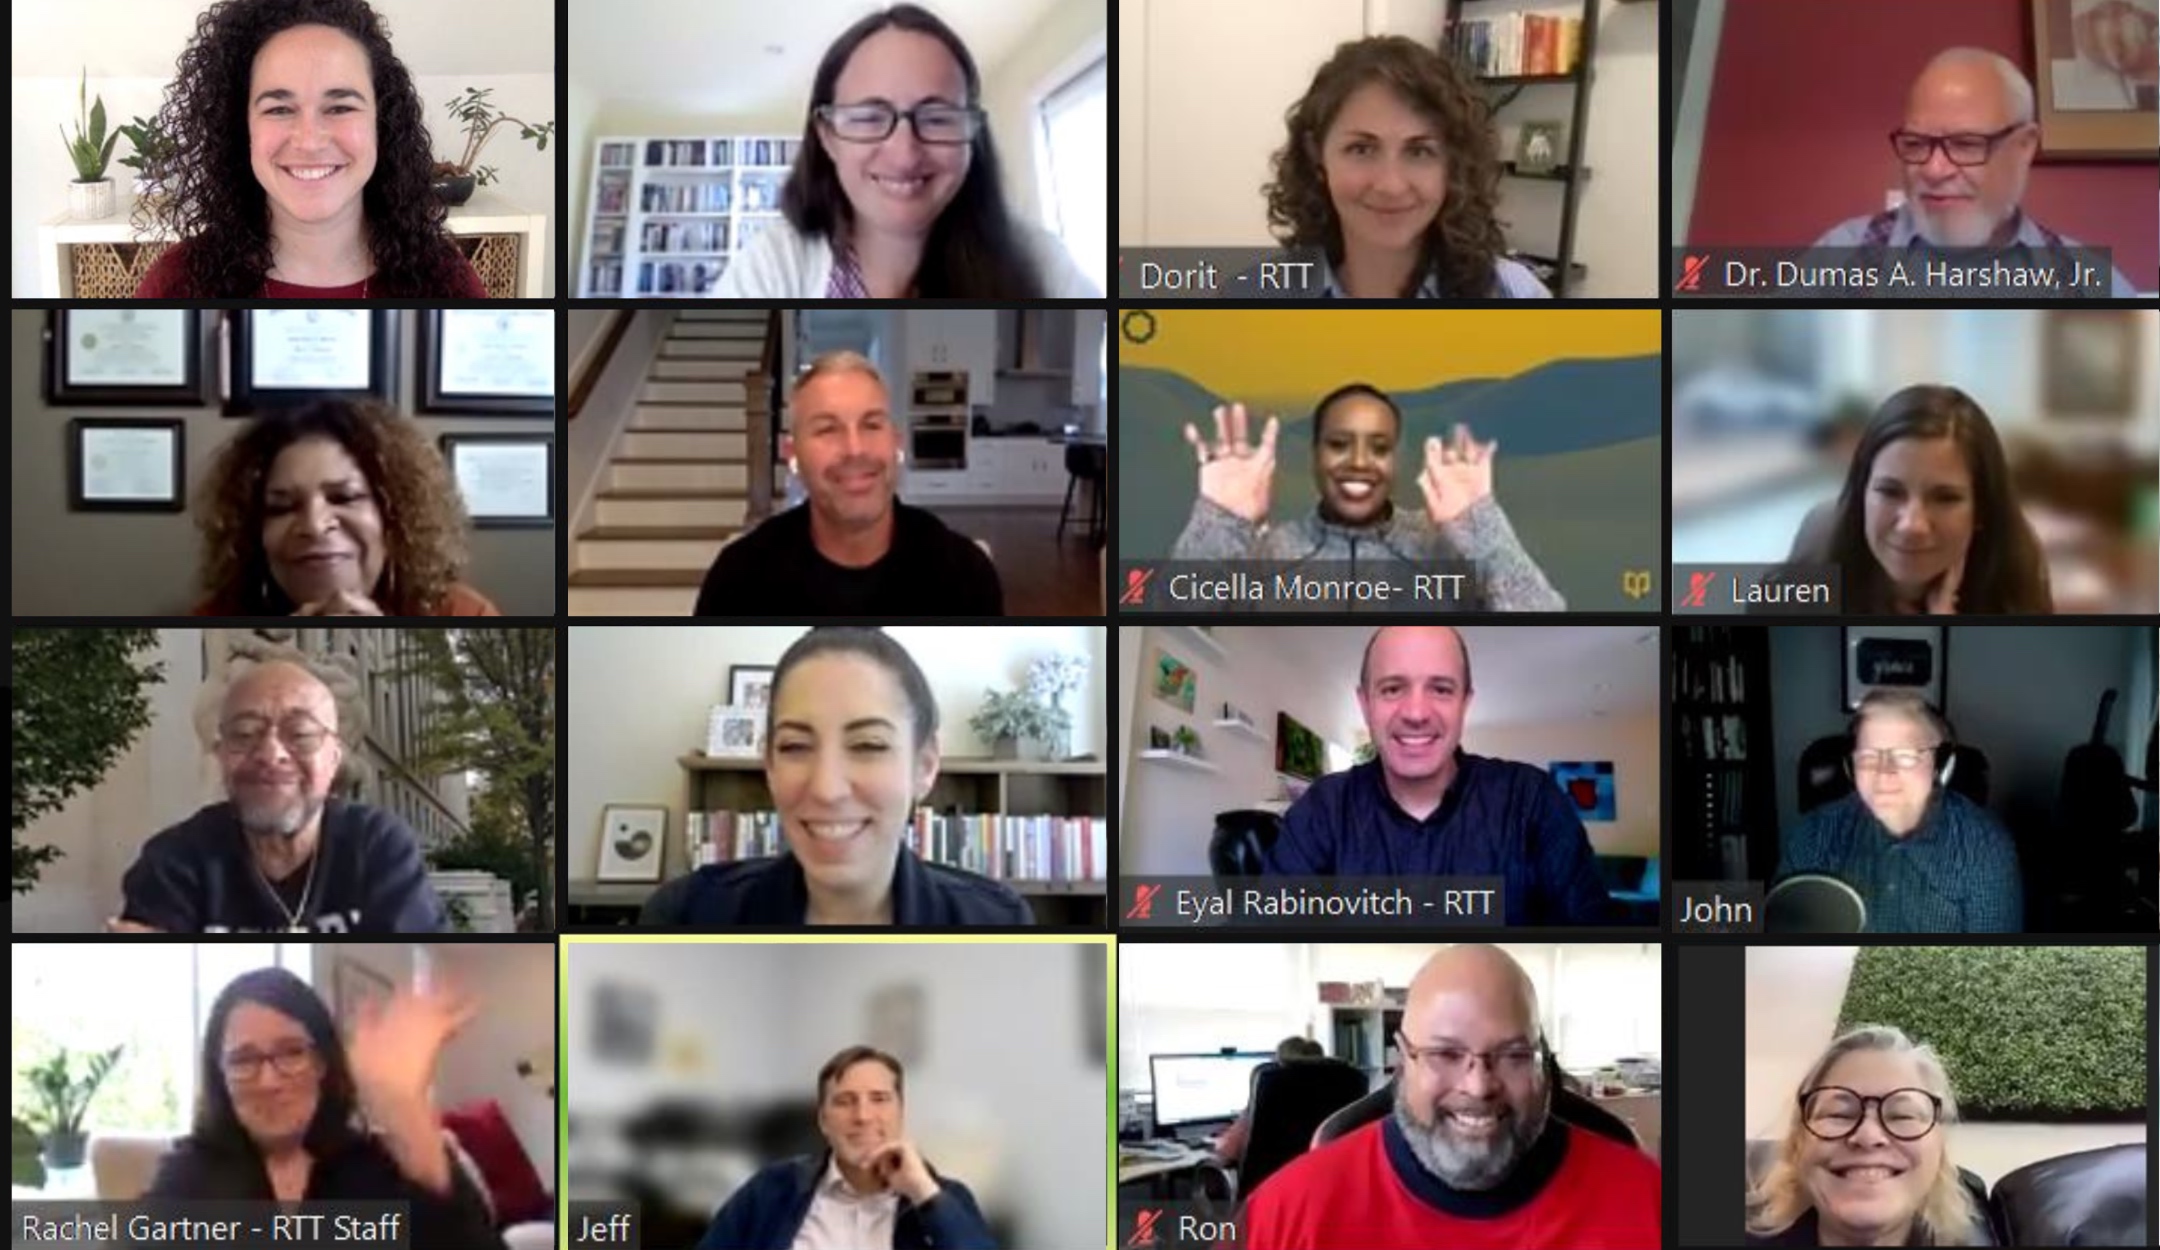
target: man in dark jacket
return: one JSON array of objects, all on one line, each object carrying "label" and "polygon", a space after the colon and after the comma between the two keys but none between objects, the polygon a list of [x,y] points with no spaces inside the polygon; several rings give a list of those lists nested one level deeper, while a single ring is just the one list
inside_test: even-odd
[{"label": "man in dark jacket", "polygon": [[904,1071],[897,1058],[869,1046],[855,1046],[839,1052],[818,1074],[818,1125],[830,1148],[822,1156],[802,1156],[768,1165],[749,1179],[724,1203],[697,1250],[965,1250],[994,1250],[994,1238],[971,1193],[961,1182],[934,1172],[904,1132]]},{"label": "man in dark jacket", "polygon": [[344,757],[335,698],[324,684],[301,665],[275,661],[251,668],[233,683],[223,702],[214,747],[229,801],[206,808],[150,838],[123,879],[123,912],[109,927],[118,932],[243,932],[310,931],[326,933],[437,932],[447,927],[413,831],[388,812],[328,797]]}]

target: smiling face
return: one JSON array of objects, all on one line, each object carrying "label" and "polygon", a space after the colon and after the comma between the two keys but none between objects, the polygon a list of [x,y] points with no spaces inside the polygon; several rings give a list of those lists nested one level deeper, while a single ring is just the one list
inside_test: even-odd
[{"label": "smiling face", "polygon": [[293,604],[315,603],[337,591],[372,597],[381,576],[386,557],[383,516],[367,476],[346,448],[335,439],[318,437],[296,441],[278,454],[265,478],[262,540],[273,576]]},{"label": "smiling face", "polygon": [[1975,531],[1974,481],[1965,457],[1953,437],[1898,438],[1882,447],[1870,467],[1865,498],[1865,534],[1870,551],[1903,598],[1916,598],[1951,569],[1964,566]]},{"label": "smiling face", "polygon": [[1413,1046],[1466,1056],[1490,1056],[1453,1062],[1430,1055],[1403,1063],[1397,1078],[1395,1116],[1421,1165],[1441,1180],[1459,1189],[1488,1190],[1503,1182],[1540,1137],[1549,1121],[1552,1088],[1544,1070],[1534,998],[1519,968],[1505,955],[1487,948],[1454,948],[1435,957],[1413,982],[1402,1024],[1403,1037]]},{"label": "smiling face", "polygon": [[1422,237],[1444,205],[1448,189],[1448,169],[1438,121],[1423,117],[1386,84],[1370,83],[1349,94],[1322,138],[1321,165],[1329,197],[1342,231],[1346,251],[1400,252],[1420,248]]},{"label": "smiling face", "polygon": [[[1954,164],[1939,144],[1922,165],[1900,164],[1904,187],[1918,230],[1929,243],[1944,247],[1988,246],[2017,210],[2038,145],[2038,129],[2028,123],[1998,143],[1986,163],[1965,168]],[[2018,120],[2001,73],[1985,59],[1949,59],[1933,65],[1917,79],[1909,95],[1903,129],[1933,138],[1955,134],[1993,134]]]},{"label": "smiling face", "polygon": [[818,519],[839,528],[854,529],[882,522],[892,510],[901,437],[889,411],[889,400],[883,384],[869,374],[853,370],[837,370],[816,376],[798,390],[793,400],[790,451]]},{"label": "smiling face", "polygon": [[287,28],[265,42],[254,58],[247,98],[251,166],[270,203],[273,219],[313,225],[360,219],[363,189],[375,170],[377,149],[375,96],[368,58],[360,43],[342,31],[320,24]]},{"label": "smiling face", "polygon": [[884,1144],[904,1138],[904,1106],[893,1071],[877,1060],[862,1060],[850,1065],[829,1084],[818,1112],[819,1129],[838,1160],[849,1167],[864,1168],[869,1155]]},{"label": "smiling face", "polygon": [[1472,695],[1467,678],[1462,643],[1454,631],[1445,627],[1391,627],[1383,629],[1371,644],[1364,682],[1357,699],[1387,777],[1407,782],[1427,781],[1443,771],[1459,745]]},{"label": "smiling face", "polygon": [[918,796],[926,794],[937,773],[936,746],[912,742],[912,712],[899,680],[878,662],[854,653],[822,653],[795,664],[772,691],[773,727],[766,759],[767,778],[788,846],[805,873],[813,896],[824,895],[864,902],[888,890],[902,834]]},{"label": "smiling face", "polygon": [[[1801,1179],[1826,1232],[1842,1231],[1842,1239],[1823,1244],[1903,1244],[1911,1220],[1919,1213],[1943,1165],[1944,1137],[1940,1126],[1912,1140],[1900,1140],[1884,1130],[1880,1109],[1870,1107],[1851,1136],[1829,1142],[1803,1129],[1799,1134]],[[1883,1050],[1856,1050],[1843,1055],[1824,1072],[1815,1087],[1840,1086],[1866,1097],[1881,1097],[1903,1088],[1927,1089],[1920,1066],[1911,1055]],[[1904,1131],[1919,1131],[1919,1105],[1906,1109],[1907,1098],[1891,1104],[1892,1121]],[[1851,1123],[1850,1106],[1835,1106],[1826,1122],[1833,1135]],[[1876,1240],[1888,1233],[1895,1241]]]},{"label": "smiling face", "polygon": [[229,689],[220,710],[217,749],[224,789],[235,807],[242,828],[252,835],[292,837],[319,816],[342,762],[342,744],[334,734],[339,723],[335,698],[323,683],[302,667],[286,663],[266,663],[247,670]]},{"label": "smiling face", "polygon": [[[262,1004],[243,1001],[235,1005],[227,1017],[220,1052],[228,1092],[241,1125],[260,1150],[269,1153],[294,1146],[302,1140],[316,1115],[320,1100],[324,1068],[302,1023]],[[237,1058],[248,1060],[271,1058],[300,1065],[293,1076],[279,1071],[277,1062],[248,1063],[253,1073],[238,1078],[230,1065]]]},{"label": "smiling face", "polygon": [[[854,228],[914,238],[924,237],[962,185],[972,160],[972,144],[925,144],[918,139],[912,126],[903,118],[883,142],[854,142],[840,139],[826,123],[817,127],[821,146],[833,162],[854,216]],[[882,102],[903,113],[927,101],[962,107],[971,105],[963,66],[939,39],[923,33],[888,26],[859,43],[835,82],[833,104],[843,106]]]},{"label": "smiling face", "polygon": [[[1933,750],[1943,744],[1932,726],[1895,710],[1879,709],[1864,714],[1855,736],[1855,750],[1870,760],[1884,760],[1884,764],[1855,769],[1854,784],[1868,809],[1892,834],[1901,837],[1918,827],[1935,786],[1935,775],[1942,762]],[[1879,752],[1918,751],[1922,753],[1918,766],[1909,771],[1888,767],[1888,758]]]},{"label": "smiling face", "polygon": [[1319,430],[1314,455],[1314,479],[1323,512],[1338,522],[1351,525],[1368,524],[1378,519],[1388,507],[1394,480],[1394,456],[1401,429],[1395,414],[1383,403],[1369,395],[1351,394],[1335,400],[1319,417]]}]

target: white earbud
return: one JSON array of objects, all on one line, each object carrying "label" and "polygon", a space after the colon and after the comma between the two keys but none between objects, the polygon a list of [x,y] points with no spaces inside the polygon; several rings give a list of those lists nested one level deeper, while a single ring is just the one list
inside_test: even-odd
[{"label": "white earbud", "polygon": [[905,464],[905,448],[899,448],[896,453],[896,463],[902,466]]},{"label": "white earbud", "polygon": [[798,461],[795,457],[789,457],[787,464],[791,476],[800,477]]}]

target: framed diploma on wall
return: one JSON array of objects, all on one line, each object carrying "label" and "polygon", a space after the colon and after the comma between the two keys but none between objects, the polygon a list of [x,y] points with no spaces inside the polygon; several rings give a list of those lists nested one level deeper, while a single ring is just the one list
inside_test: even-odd
[{"label": "framed diploma on wall", "polygon": [[551,309],[436,309],[422,312],[418,338],[420,411],[436,413],[551,415],[556,404],[557,314]]},{"label": "framed diploma on wall", "polygon": [[205,404],[200,311],[183,309],[55,309],[48,314],[44,395],[50,404],[192,406]]},{"label": "framed diploma on wall", "polygon": [[395,404],[394,311],[358,308],[277,308],[236,309],[226,313],[228,348],[224,364],[224,415],[251,416],[268,409],[290,407],[325,398],[374,398],[386,404]]},{"label": "framed diploma on wall", "polygon": [[454,433],[440,436],[442,452],[476,528],[551,527],[554,523],[553,435]]},{"label": "framed diploma on wall", "polygon": [[77,418],[68,425],[70,511],[137,511],[178,512],[184,510],[184,422],[179,419],[125,418]]}]

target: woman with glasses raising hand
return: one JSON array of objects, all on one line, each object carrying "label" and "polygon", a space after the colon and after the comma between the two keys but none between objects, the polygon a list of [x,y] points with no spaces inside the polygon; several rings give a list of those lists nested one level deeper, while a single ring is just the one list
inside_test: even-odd
[{"label": "woman with glasses raising hand", "polygon": [[716,298],[880,299],[953,298],[1008,300],[1099,296],[1054,237],[1013,217],[1005,204],[1000,167],[982,104],[982,84],[975,62],[956,34],[938,18],[915,5],[901,4],[864,17],[835,40],[817,69],[803,143],[781,198],[784,219],[771,223],[730,262],[714,292]]}]

